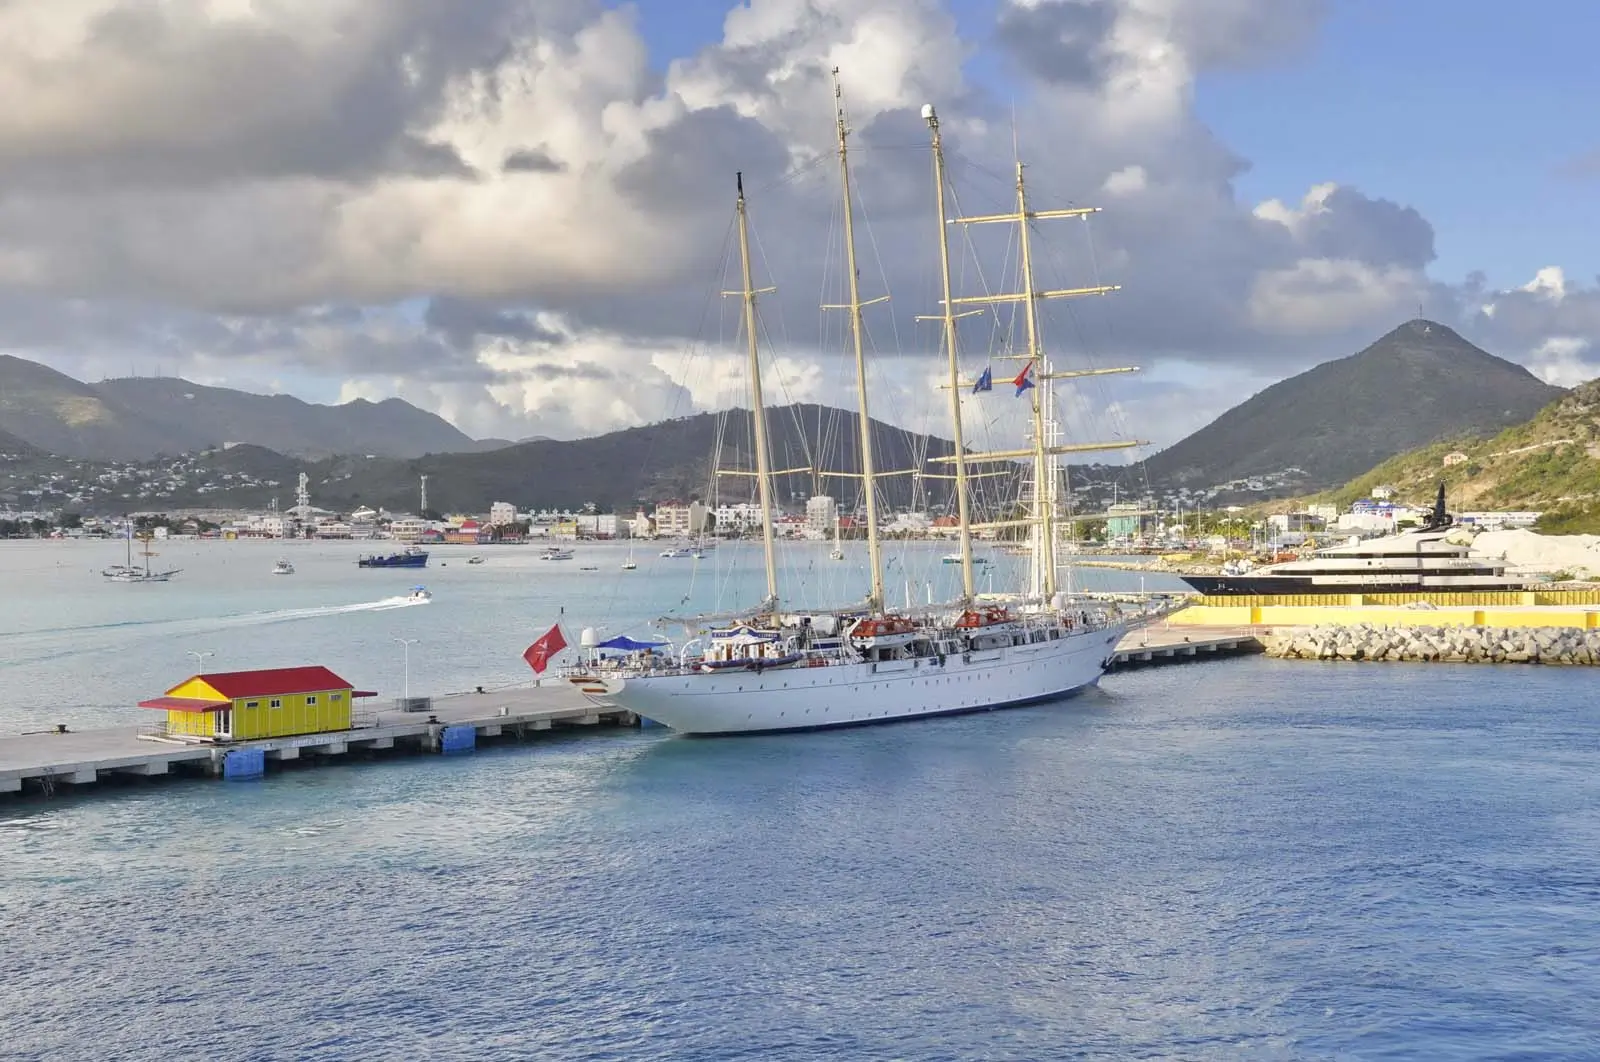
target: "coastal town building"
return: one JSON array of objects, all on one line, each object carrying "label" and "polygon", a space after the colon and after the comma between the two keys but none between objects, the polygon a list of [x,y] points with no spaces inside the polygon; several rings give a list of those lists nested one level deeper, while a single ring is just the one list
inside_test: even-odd
[{"label": "coastal town building", "polygon": [[820,538],[831,536],[838,516],[838,508],[835,499],[829,495],[817,494],[807,500],[805,513],[806,527],[811,537]]},{"label": "coastal town building", "polygon": [[700,534],[705,530],[707,510],[702,502],[696,500],[688,503],[672,502],[657,504],[654,515],[656,535],[666,537],[688,537]]},{"label": "coastal town building", "polygon": [[173,687],[160,697],[140,702],[139,707],[165,712],[165,735],[169,737],[212,740],[245,740],[351,729],[353,721],[351,704],[355,698],[375,696],[372,692],[354,690],[353,685],[324,666],[197,674]]},{"label": "coastal town building", "polygon": [[496,501],[491,504],[488,516],[488,524],[494,527],[506,527],[518,523],[516,506],[510,502]]}]

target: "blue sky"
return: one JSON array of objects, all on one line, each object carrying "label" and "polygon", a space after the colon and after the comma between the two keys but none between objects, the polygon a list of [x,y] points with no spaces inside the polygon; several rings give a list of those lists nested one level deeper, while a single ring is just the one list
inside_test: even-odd
[{"label": "blue sky", "polygon": [[[1543,0],[1536,4],[1509,4],[1499,0],[1328,0],[1327,18],[1311,47],[1276,64],[1205,75],[1198,88],[1198,111],[1224,143],[1252,165],[1236,184],[1240,198],[1248,202],[1277,197],[1293,203],[1313,184],[1331,180],[1416,208],[1436,227],[1436,278],[1453,283],[1480,269],[1495,287],[1519,286],[1545,265],[1561,265],[1572,278],[1600,275],[1600,253],[1590,235],[1600,224],[1600,124],[1587,108],[1600,86],[1600,65],[1593,60],[1600,10],[1591,0]],[[641,0],[635,5],[642,31],[659,65],[719,39],[728,0]],[[984,41],[993,30],[996,0],[954,0],[950,5],[967,41]],[[1003,63],[982,50],[969,62],[968,75],[1002,96],[1008,90]],[[1588,153],[1596,153],[1591,176],[1580,178],[1561,171]]]}]

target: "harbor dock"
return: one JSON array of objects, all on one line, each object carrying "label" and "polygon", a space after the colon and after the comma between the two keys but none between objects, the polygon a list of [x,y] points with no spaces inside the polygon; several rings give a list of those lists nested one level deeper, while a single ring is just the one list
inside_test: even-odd
[{"label": "harbor dock", "polygon": [[1112,657],[1108,672],[1137,668],[1191,662],[1219,657],[1262,653],[1265,647],[1256,632],[1244,627],[1153,626],[1130,632],[1119,644]]},{"label": "harbor dock", "polygon": [[[162,736],[160,727],[134,725],[85,730],[57,727],[38,732],[0,736],[0,795],[76,788],[125,777],[253,778],[263,775],[270,765],[300,760],[331,762],[351,754],[398,751],[450,753],[471,750],[481,742],[522,737],[553,729],[635,725],[639,720],[626,710],[595,705],[569,684],[563,683],[417,699],[363,715],[352,728],[248,740],[179,740]],[[1263,651],[1262,642],[1246,627],[1155,626],[1131,632],[1118,646],[1108,671],[1176,664]]]},{"label": "harbor dock", "polygon": [[421,710],[392,709],[374,712],[350,729],[246,741],[212,742],[159,740],[153,727],[135,725],[78,731],[65,728],[0,738],[0,794],[37,790],[52,792],[61,785],[82,786],[120,776],[256,777],[268,764],[313,758],[334,758],[361,751],[410,750],[421,752],[469,751],[480,741],[516,737],[559,728],[633,724],[635,719],[627,710],[599,708],[570,687],[549,685],[418,699]]}]

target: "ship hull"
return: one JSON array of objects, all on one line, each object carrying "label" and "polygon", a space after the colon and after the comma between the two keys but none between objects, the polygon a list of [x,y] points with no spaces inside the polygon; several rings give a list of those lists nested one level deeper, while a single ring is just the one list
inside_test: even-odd
[{"label": "ship hull", "polygon": [[865,662],[777,670],[633,676],[612,684],[600,699],[688,735],[722,735],[789,732],[869,725],[1019,706],[1065,697],[1097,683],[1127,628],[1118,626],[1074,634],[1055,640],[947,656],[942,663],[934,657],[873,663]]},{"label": "ship hull", "polygon": [[358,559],[358,567],[365,568],[426,568],[428,558],[427,553],[417,556],[384,557],[364,558]]}]

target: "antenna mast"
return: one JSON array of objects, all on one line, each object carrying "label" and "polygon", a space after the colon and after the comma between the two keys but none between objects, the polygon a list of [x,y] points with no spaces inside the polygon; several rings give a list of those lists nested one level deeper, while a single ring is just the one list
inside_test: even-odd
[{"label": "antenna mast", "polygon": [[744,324],[746,334],[759,502],[761,507],[767,596],[764,606],[776,611],[778,600],[775,550],[774,514],[771,493],[771,474],[757,337],[756,296],[776,290],[770,287],[756,290],[753,285],[746,202],[743,189],[742,172],[736,175],[737,191],[736,212],[741,261],[742,291],[723,293],[741,295],[744,305]]},{"label": "antenna mast", "polygon": [[832,70],[835,100],[837,140],[843,202],[843,220],[849,302],[843,305],[826,307],[849,311],[856,372],[862,488],[865,501],[871,587],[868,604],[872,610],[882,610],[885,603],[878,525],[875,472],[868,401],[863,329],[861,310],[865,305],[885,301],[886,296],[863,303],[860,297],[853,228],[853,207],[848,160],[847,141],[849,130],[844,111],[837,67]]}]

